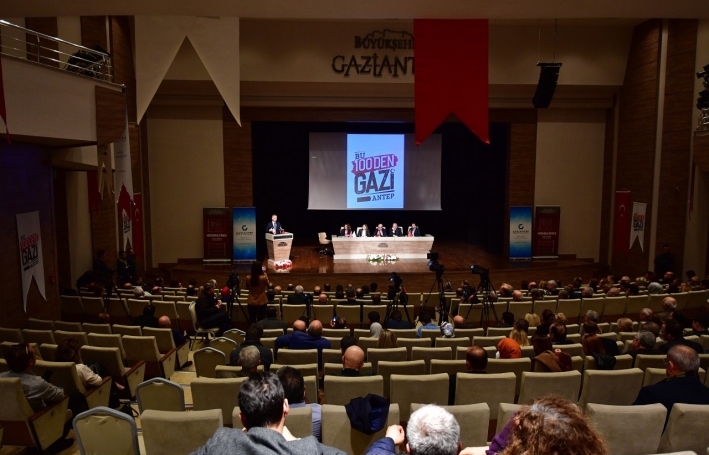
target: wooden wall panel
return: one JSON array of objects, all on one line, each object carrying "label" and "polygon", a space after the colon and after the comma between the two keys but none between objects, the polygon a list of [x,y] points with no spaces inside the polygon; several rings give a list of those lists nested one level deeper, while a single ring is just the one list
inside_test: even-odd
[{"label": "wooden wall panel", "polygon": [[129,122],[137,122],[136,91],[136,82],[132,43],[128,16],[111,16],[110,21],[111,53],[114,72],[114,82],[118,84],[122,84],[126,86],[126,101],[127,105]]},{"label": "wooden wall panel", "polygon": [[503,247],[503,254],[509,255],[509,222],[510,206],[534,206],[537,131],[536,110],[530,110],[534,115],[534,123],[518,123],[510,123],[509,148],[507,164],[508,168],[506,179],[506,199]]},{"label": "wooden wall panel", "polygon": [[253,177],[251,121],[243,120],[240,127],[227,107],[223,109],[223,133],[225,189],[225,206],[230,207],[247,207],[253,205]]},{"label": "wooden wall panel", "polygon": [[660,252],[663,243],[671,244],[674,258],[675,272],[680,274],[683,261],[683,246],[685,235],[687,200],[691,160],[692,112],[694,101],[694,70],[696,49],[697,27],[697,20],[669,20],[667,50],[665,92],[663,116],[662,149],[657,212],[656,240],[655,251]]},{"label": "wooden wall panel", "polygon": [[[57,319],[60,315],[59,309],[58,290],[56,283],[57,271],[53,223],[51,154],[49,150],[40,147],[20,144],[7,145],[4,141],[0,141],[0,192],[3,196],[0,200],[0,242],[4,247],[3,253],[0,257],[0,326],[24,328],[26,320],[31,317],[43,319]],[[23,309],[20,261],[16,220],[16,214],[39,211],[40,217],[42,248],[44,264],[46,302],[42,297],[34,281],[29,290],[27,304],[27,313]]]},{"label": "wooden wall panel", "polygon": [[[58,42],[39,37],[39,42],[37,42],[37,36],[26,32],[27,50],[27,56],[28,60],[37,61],[40,63],[57,67],[59,66],[57,50],[58,50]],[[27,17],[25,20],[25,28],[54,37],[58,36],[57,17]],[[39,49],[39,57],[37,53]]]},{"label": "wooden wall panel", "polygon": [[96,110],[96,122],[97,144],[101,145],[111,143],[117,140],[124,134],[125,128],[125,103],[126,101],[125,94],[120,92],[98,86],[95,87]]},{"label": "wooden wall panel", "polygon": [[92,48],[96,45],[100,46],[108,52],[109,48],[107,41],[107,31],[106,16],[80,16],[82,45],[86,47]]},{"label": "wooden wall panel", "polygon": [[67,288],[74,288],[71,277],[71,252],[69,246],[69,231],[67,202],[66,185],[66,170],[54,168],[54,207],[56,234],[58,275],[61,285]]},{"label": "wooden wall panel", "polygon": [[[108,194],[104,190],[104,198],[99,200],[99,204],[98,211],[91,211],[92,250],[94,259],[98,250],[102,249],[106,251],[105,261],[109,268],[115,268],[117,257],[118,244],[117,231],[116,199],[109,199]],[[109,177],[113,179],[112,173]]]},{"label": "wooden wall panel", "polygon": [[[620,91],[619,104],[618,143],[616,173],[616,190],[629,190],[631,194],[631,201],[647,203],[646,221],[652,218],[652,205],[658,95],[658,84],[662,27],[662,20],[650,20],[635,26],[623,86]],[[614,272],[632,276],[640,276],[647,270],[648,260],[648,245],[651,234],[651,225],[647,221],[645,231],[645,246],[643,252],[637,244],[626,254],[613,254],[612,259],[612,268]]]},{"label": "wooden wall panel", "polygon": [[614,109],[606,109],[606,122],[604,148],[604,157],[602,195],[600,243],[599,262],[603,264],[608,264],[609,260],[608,247],[611,224],[611,202],[612,194],[613,166],[614,139],[615,129],[615,113]]},{"label": "wooden wall panel", "polygon": [[142,180],[142,195],[143,213],[144,235],[144,244],[145,252],[144,264],[152,264],[152,232],[150,220],[151,218],[150,193],[149,151],[148,142],[148,112],[143,117],[139,130],[140,136],[140,147],[141,153],[140,157],[141,161],[140,163]]}]

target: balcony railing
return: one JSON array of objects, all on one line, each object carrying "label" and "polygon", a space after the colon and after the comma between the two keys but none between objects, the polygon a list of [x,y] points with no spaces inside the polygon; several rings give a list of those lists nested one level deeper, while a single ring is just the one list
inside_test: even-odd
[{"label": "balcony railing", "polygon": [[0,54],[12,56],[86,76],[112,82],[113,78],[113,71],[110,55],[98,46],[94,49],[86,47],[13,24],[4,20],[0,20]]}]

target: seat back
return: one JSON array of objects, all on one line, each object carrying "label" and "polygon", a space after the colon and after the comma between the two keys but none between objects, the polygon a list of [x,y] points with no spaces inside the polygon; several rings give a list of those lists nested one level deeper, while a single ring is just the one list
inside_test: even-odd
[{"label": "seat back", "polygon": [[179,319],[179,316],[177,310],[176,305],[174,301],[159,300],[155,300],[150,303],[155,307],[155,313],[154,315],[157,319],[163,316],[167,316],[172,320],[170,321],[175,321]]},{"label": "seat back", "polygon": [[341,329],[328,328],[324,328],[322,336],[327,337],[339,337],[340,339],[347,336],[351,336],[351,330],[347,328]]},{"label": "seat back", "polygon": [[[359,325],[361,321],[361,311],[363,311],[360,307],[360,305],[355,305],[343,303],[337,303],[335,308],[335,312],[338,317],[342,317],[346,319],[347,323],[351,325],[355,324]],[[362,315],[362,317],[366,318],[366,315]],[[367,330],[367,336],[369,333]]]},{"label": "seat back", "polygon": [[387,361],[391,362],[402,361],[406,361],[408,355],[406,347],[399,347],[397,348],[369,348],[367,352],[367,360],[371,362],[374,373],[377,374],[377,369],[379,361]]},{"label": "seat back", "polygon": [[373,311],[379,314],[382,325],[386,316],[387,309],[387,305],[363,305],[363,317],[367,322],[368,318],[368,314]]},{"label": "seat back", "polygon": [[384,396],[388,398],[390,395],[391,378],[392,374],[409,375],[422,375],[427,374],[425,362],[422,359],[417,361],[379,361],[377,374],[383,377],[384,383]]},{"label": "seat back", "polygon": [[126,359],[129,364],[133,364],[141,360],[144,360],[148,362],[156,362],[160,360],[161,356],[158,349],[155,337],[135,336],[126,335],[122,337],[122,341],[126,355]]},{"label": "seat back", "polygon": [[448,360],[452,360],[452,349],[448,347],[435,348],[427,347],[418,347],[414,346],[412,349],[411,360],[425,360],[425,371],[430,371],[430,367],[431,359]]},{"label": "seat back", "polygon": [[467,372],[467,365],[465,360],[447,360],[431,359],[430,366],[430,374],[436,374],[445,373],[450,375],[454,375],[458,373],[463,373]]},{"label": "seat back", "polygon": [[141,416],[141,424],[146,453],[153,455],[168,455],[192,453],[205,444],[219,428],[223,426],[222,412],[219,408],[209,410],[186,412],[173,412],[153,410],[147,410]]},{"label": "seat back", "polygon": [[511,372],[515,374],[516,379],[515,390],[515,395],[519,395],[522,382],[522,373],[531,371],[532,365],[531,358],[523,357],[519,359],[489,359],[488,361],[487,370],[488,374],[495,374]]},{"label": "seat back", "polygon": [[444,347],[451,348],[452,351],[458,347],[462,347],[467,348],[471,346],[471,339],[467,337],[455,338],[435,338],[435,348]]},{"label": "seat back", "polygon": [[[597,312],[601,316],[603,312],[603,308],[605,297],[594,297],[592,298],[583,298],[581,302],[581,306],[579,316],[583,316],[590,310]],[[568,317],[570,316],[564,314]]]},{"label": "seat back", "polygon": [[151,336],[155,337],[159,352],[164,353],[168,352],[175,347],[171,329],[167,328],[153,328],[145,326],[142,330],[144,336]]},{"label": "seat back", "polygon": [[264,329],[263,333],[262,338],[269,338],[274,337],[276,338],[284,335],[284,330],[280,329]]},{"label": "seat back", "polygon": [[[547,309],[557,314],[556,308],[557,308],[557,299],[543,299],[534,301],[533,307],[531,311],[527,311],[529,312],[540,315]],[[514,311],[510,310],[516,317],[520,317],[524,315],[521,313],[515,313]]]},{"label": "seat back", "polygon": [[223,352],[214,348],[206,347],[194,352],[193,358],[197,377],[215,378],[216,374],[216,366],[221,365],[227,365],[227,358]]},{"label": "seat back", "polygon": [[658,453],[666,453],[684,451],[693,451],[698,454],[705,453],[706,449],[709,445],[709,432],[706,431],[709,418],[709,406],[705,405],[696,405],[676,403],[672,409],[664,432],[662,435],[658,448]]},{"label": "seat back", "polygon": [[[48,320],[43,320],[32,318],[27,319],[27,328],[34,330],[53,330],[55,329],[54,325],[54,321]],[[0,340],[1,342],[5,340]]]},{"label": "seat back", "polygon": [[522,405],[507,403],[500,403],[499,406],[497,416],[496,434],[499,434],[507,424],[513,415],[518,412],[522,407]]},{"label": "seat back", "polygon": [[64,390],[65,395],[69,395],[76,392],[84,394],[86,390],[78,377],[75,364],[72,362],[58,362],[42,360],[36,360],[36,364],[32,367],[32,371],[38,376],[42,376],[49,370],[52,372],[49,381],[51,384],[61,388]]},{"label": "seat back", "polygon": [[147,410],[172,411],[185,411],[185,401],[183,388],[178,384],[163,378],[154,378],[139,384],[136,388],[136,396],[140,414]]},{"label": "seat back", "polygon": [[631,406],[617,406],[589,403],[586,408],[585,414],[591,423],[607,443],[610,454],[628,455],[656,453],[665,422],[667,411],[663,405],[658,403],[649,405]]},{"label": "seat back", "polygon": [[[508,311],[514,314],[518,319],[523,318],[525,314],[532,312],[533,306],[532,301],[527,301],[523,302],[509,302]],[[556,301],[552,300],[547,304],[551,306],[556,306]],[[538,302],[534,303],[540,306]],[[497,314],[501,316],[501,312]]]},{"label": "seat back", "polygon": [[190,383],[192,392],[193,404],[193,409],[196,411],[212,409],[220,409],[222,413],[223,423],[228,426],[233,425],[232,416],[233,409],[238,406],[238,399],[241,385],[249,378],[245,377],[241,378],[217,379],[200,377],[195,379]]},{"label": "seat back", "polygon": [[637,354],[635,360],[634,367],[643,370],[643,371],[648,368],[652,368],[665,369],[665,363],[666,355],[651,355]]},{"label": "seat back", "polygon": [[578,356],[584,358],[585,356],[583,351],[583,347],[581,343],[574,343],[576,344],[560,345],[555,345],[554,348],[557,348],[573,357]]},{"label": "seat back", "polygon": [[84,314],[83,307],[81,301],[81,297],[75,296],[60,295],[60,304],[61,312],[67,315],[79,316]]},{"label": "seat back", "polygon": [[59,330],[71,332],[82,332],[83,330],[82,324],[78,322],[56,321],[54,321],[55,330]]},{"label": "seat back", "polygon": [[81,346],[88,344],[88,339],[86,333],[82,331],[80,332],[71,332],[60,330],[55,330],[54,335],[55,341],[57,345],[61,344],[65,340],[73,340],[77,342]]},{"label": "seat back", "polygon": [[[616,362],[613,368],[615,370],[629,369],[633,367],[633,359],[631,355],[626,354],[624,355],[615,356]],[[596,370],[597,368],[596,362],[595,358],[591,356],[587,356],[584,360],[584,370]]]},{"label": "seat back", "polygon": [[53,331],[47,330],[38,330],[22,329],[22,340],[26,343],[35,343],[38,345],[44,344],[42,343],[56,344]]},{"label": "seat back", "polygon": [[558,301],[556,309],[556,313],[563,313],[567,319],[571,322],[577,321],[581,311],[581,299],[563,299]]},{"label": "seat back", "polygon": [[123,336],[125,335],[136,336],[142,336],[142,331],[141,327],[137,326],[131,326],[116,324],[112,326],[113,333]]},{"label": "seat back", "polygon": [[102,334],[90,333],[88,335],[89,345],[99,347],[113,348],[112,347],[118,348],[122,359],[126,357],[121,335],[115,334],[108,335]]},{"label": "seat back", "polygon": [[286,365],[298,365],[318,363],[318,353],[317,349],[300,350],[280,349],[277,354],[277,360],[279,364]]},{"label": "seat back", "polygon": [[[305,314],[306,310],[306,306],[303,304],[283,304],[281,312],[281,319],[289,323],[289,325],[296,320]],[[347,322],[350,322],[349,318]]]},{"label": "seat back", "polygon": [[505,337],[509,336],[510,333],[512,329],[507,327],[503,328],[499,327],[488,327],[487,331],[486,336],[491,337],[501,337],[499,336]]},{"label": "seat back", "polygon": [[102,324],[86,323],[82,324],[83,331],[87,334],[93,333],[106,334],[112,334],[111,327],[109,324]]},{"label": "seat back", "polygon": [[643,383],[643,371],[637,368],[630,369],[605,371],[601,370],[589,370],[584,372],[583,385],[578,405],[581,409],[585,409],[587,403],[593,403],[613,405],[631,405],[635,400]]},{"label": "seat back", "polygon": [[384,437],[388,426],[400,423],[400,410],[396,404],[391,404],[389,410],[385,427],[381,430],[371,435],[366,434],[352,428],[345,407],[345,406],[326,404],[322,406],[322,441],[325,445],[339,449],[345,453],[354,454],[363,454],[373,442]]},{"label": "seat back", "polygon": [[143,382],[145,374],[145,364],[127,371],[124,366],[119,348],[113,347],[83,346],[80,351],[83,360],[87,365],[98,363],[104,366],[108,371],[114,382],[125,386],[131,399],[135,396],[137,386]]},{"label": "seat back", "polygon": [[412,361],[412,351],[413,347],[430,347],[430,339],[408,338],[402,338],[397,340],[397,347],[405,347],[407,350],[407,358]]},{"label": "seat back", "polygon": [[417,330],[415,329],[388,329],[397,337],[397,341],[403,338],[417,338]]},{"label": "seat back", "polygon": [[145,306],[150,304],[150,300],[146,299],[139,299],[127,298],[126,303],[128,310],[129,315],[132,319],[142,315]]},{"label": "seat back", "polygon": [[209,346],[222,352],[227,360],[227,362],[229,361],[232,351],[237,348],[237,343],[229,338],[222,337],[212,339],[209,343]]},{"label": "seat back", "polygon": [[522,382],[518,401],[521,405],[530,403],[535,399],[549,394],[553,394],[561,397],[573,403],[577,401],[581,383],[582,376],[580,372],[574,370],[566,372],[526,372],[522,373]]},{"label": "seat back", "polygon": [[383,376],[372,376],[349,377],[341,376],[324,376],[324,382],[325,402],[329,404],[342,405],[348,404],[352,398],[363,397],[371,393],[381,396],[384,394],[383,383]]},{"label": "seat back", "polygon": [[[270,366],[271,371],[276,372],[282,367],[288,366],[296,369],[304,376],[318,376],[318,365],[317,363],[297,365],[291,365],[275,364],[275,363]],[[338,374],[341,369],[342,371],[342,365],[333,364],[337,369]]]},{"label": "seat back", "polygon": [[435,339],[441,336],[441,330],[439,329],[424,329],[422,330],[421,331],[421,339],[427,338],[430,340],[429,345],[429,347],[432,347],[435,343]]},{"label": "seat back", "polygon": [[[489,406],[485,403],[449,406],[440,406],[444,409],[451,413],[455,418],[459,425],[460,431],[460,441],[464,447],[479,447],[487,445],[488,428],[491,413]],[[425,405],[415,403],[411,403],[411,413],[415,412]]]},{"label": "seat back", "polygon": [[134,419],[126,414],[107,407],[97,407],[90,410],[83,412],[75,417],[73,421],[73,427],[79,450],[82,455],[89,454],[124,455],[130,454],[135,455],[140,455],[136,423]]},{"label": "seat back", "polygon": [[5,328],[0,328],[0,342],[23,343],[24,341],[21,329]]},{"label": "seat back", "polygon": [[410,415],[411,403],[421,400],[422,397],[428,397],[432,402],[424,404],[437,404],[444,405],[448,398],[449,394],[449,378],[448,374],[423,375],[408,375],[392,374],[390,380],[390,402],[395,403],[399,405],[401,421],[408,421]]},{"label": "seat back", "polygon": [[[357,340],[357,344],[365,353],[366,356],[367,354],[369,349],[372,348],[376,348],[376,347],[378,343],[378,338],[362,337]],[[335,346],[331,347],[335,348]]]},{"label": "seat back", "polygon": [[[479,403],[486,403],[489,409],[497,409],[500,403],[513,403],[515,398],[516,376],[511,372],[495,374],[482,374],[460,373],[456,375],[456,381],[455,404],[459,405]],[[490,414],[491,418],[496,417],[496,414]]]},{"label": "seat back", "polygon": [[89,316],[97,317],[101,313],[105,311],[104,302],[103,297],[94,297],[82,296],[81,299],[85,314]]},{"label": "seat back", "polygon": [[473,338],[472,345],[483,347],[496,347],[500,341],[507,336],[493,336],[489,337],[475,336]]}]

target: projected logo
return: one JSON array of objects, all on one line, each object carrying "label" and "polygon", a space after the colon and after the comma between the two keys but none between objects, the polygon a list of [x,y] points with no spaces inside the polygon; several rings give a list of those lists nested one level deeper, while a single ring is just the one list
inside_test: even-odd
[{"label": "projected logo", "polygon": [[349,169],[347,188],[347,205],[348,209],[371,208],[404,208],[404,135],[385,134],[347,134],[347,152]]}]

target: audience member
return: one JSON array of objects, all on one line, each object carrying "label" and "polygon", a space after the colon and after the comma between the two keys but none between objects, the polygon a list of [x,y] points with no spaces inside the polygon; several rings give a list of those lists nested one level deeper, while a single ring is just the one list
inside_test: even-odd
[{"label": "audience member", "polygon": [[520,302],[524,301],[522,292],[518,290],[514,290],[512,294],[512,301],[515,302]]},{"label": "audience member", "polygon": [[640,405],[660,403],[667,408],[667,420],[675,403],[709,405],[709,388],[702,385],[698,376],[698,372],[700,364],[699,356],[690,346],[676,345],[669,350],[665,361],[667,378],[657,384],[645,386],[641,389],[637,398],[633,404]]},{"label": "audience member", "polygon": [[318,364],[322,366],[322,350],[331,348],[330,341],[322,337],[322,323],[317,320],[313,320],[308,327],[307,333],[294,330],[292,334],[282,336],[277,338],[275,344],[276,351],[281,348],[286,347],[290,349],[317,349],[318,353]]},{"label": "audience member", "polygon": [[380,323],[380,314],[375,311],[370,311],[368,314],[368,318],[370,325],[370,338],[378,338],[381,331],[382,331],[382,327]]},{"label": "audience member", "polygon": [[648,322],[653,314],[653,311],[649,308],[645,308],[640,311],[640,312],[638,316],[638,319],[640,323],[640,327],[644,326],[644,324]]},{"label": "audience member", "polygon": [[525,319],[521,319],[516,321],[512,330],[508,336],[515,341],[521,346],[529,346],[529,339],[527,333],[528,327],[528,323]]},{"label": "audience member", "polygon": [[[251,277],[249,281],[249,293],[247,299],[247,304],[250,322],[255,322],[266,318],[266,307],[268,300],[266,293],[269,284],[269,280],[261,263],[257,262],[253,262],[251,266]],[[280,289],[276,289],[276,294],[279,294]]]},{"label": "audience member", "polygon": [[553,322],[550,327],[550,335],[549,335],[552,345],[564,345],[573,344],[573,342],[567,339],[567,330],[566,325],[562,322]]},{"label": "audience member", "polygon": [[97,317],[98,317],[99,323],[104,324],[109,324],[110,322],[110,316],[108,313],[102,312],[103,313],[99,313]]},{"label": "audience member", "polygon": [[305,454],[346,455],[337,449],[322,445],[314,435],[296,439],[284,425],[290,408],[284,389],[277,375],[270,372],[263,372],[254,375],[245,381],[241,387],[238,399],[240,412],[239,417],[245,430],[223,427],[218,429],[208,441],[193,454],[197,455],[220,454],[224,455],[239,454],[287,454],[298,455]]},{"label": "audience member", "polygon": [[397,338],[395,334],[391,331],[387,329],[385,329],[380,332],[376,348],[397,348]]},{"label": "audience member", "polygon": [[535,399],[531,404],[520,409],[499,434],[495,436],[486,453],[490,455],[516,455],[520,454],[531,455],[551,455],[558,454],[591,455],[606,455],[610,453],[602,437],[592,426],[577,406],[559,397],[548,396]]},{"label": "audience member", "polygon": [[264,366],[264,370],[268,371],[273,360],[273,355],[270,349],[261,344],[261,340],[263,333],[263,327],[258,323],[252,323],[246,331],[245,341],[231,352],[230,357],[230,365],[235,366],[239,366],[239,361],[240,351],[246,347],[251,346],[255,347],[259,350],[260,364]]},{"label": "audience member", "polygon": [[198,298],[195,305],[195,310],[197,318],[202,328],[207,328],[218,327],[220,335],[231,328],[231,322],[227,313],[221,311],[222,303],[220,300],[216,300],[214,284],[208,283],[204,285],[202,293]]},{"label": "audience member", "polygon": [[249,377],[258,372],[258,367],[261,363],[259,349],[255,346],[247,346],[240,350],[238,358],[238,363],[242,369],[237,374],[238,377]]},{"label": "audience member", "polygon": [[365,356],[364,351],[360,347],[356,346],[350,346],[345,352],[342,359],[343,368],[339,376],[360,376],[360,370],[364,364]]},{"label": "audience member", "polygon": [[385,326],[388,329],[411,329],[412,327],[411,322],[402,320],[402,313],[398,310],[394,310],[391,314],[390,318],[386,321]]},{"label": "audience member", "polygon": [[330,323],[330,327],[336,329],[346,329],[347,327],[347,322],[345,318],[340,316],[333,318]]},{"label": "audience member", "polygon": [[263,320],[258,321],[264,329],[282,329],[284,334],[286,333],[288,326],[287,322],[281,320],[278,316],[278,310],[275,306],[270,306],[266,308],[266,316]]},{"label": "audience member", "polygon": [[704,350],[700,344],[684,338],[683,327],[678,321],[669,318],[663,325],[661,331],[661,336],[667,343],[660,345],[659,350],[666,354],[672,347],[679,345],[684,345],[689,347],[696,351],[699,354],[703,354]]},{"label": "audience member", "polygon": [[521,358],[521,348],[519,344],[514,340],[510,338],[504,338],[498,343],[497,348],[498,352],[497,354],[497,358],[502,359],[512,359]]},{"label": "audience member", "polygon": [[318,299],[316,303],[320,305],[324,305],[328,304],[328,295],[324,293],[320,293],[318,296]]},{"label": "audience member", "polygon": [[694,319],[692,326],[693,335],[700,336],[705,335],[709,335],[709,317],[705,316],[701,316]]},{"label": "audience member", "polygon": [[541,322],[539,317],[537,314],[533,313],[527,313],[525,316],[525,320],[528,321],[530,327],[535,327],[539,326]]},{"label": "audience member", "polygon": [[147,327],[154,328],[158,328],[158,319],[154,317],[155,311],[155,307],[152,305],[147,305],[143,308],[143,312],[141,316],[138,316],[133,319],[133,326],[139,326],[142,328]]},{"label": "audience member", "polygon": [[573,370],[573,365],[571,357],[568,353],[564,352],[557,348],[552,349],[550,344],[547,349],[535,355],[533,359],[533,364],[536,369],[536,365],[540,365],[542,366],[541,370],[545,370],[549,372],[564,372]]},{"label": "audience member", "polygon": [[283,388],[285,396],[291,409],[296,408],[309,407],[312,411],[312,419],[313,435],[321,442],[321,421],[322,409],[320,404],[316,403],[307,403],[305,382],[302,373],[297,369],[290,366],[284,366],[278,369],[277,374]]},{"label": "audience member", "polygon": [[638,354],[649,355],[663,355],[666,353],[654,348],[656,341],[656,336],[649,331],[641,330],[634,335],[631,346],[628,354],[632,356],[634,360]]},{"label": "audience member", "polygon": [[512,328],[514,324],[515,319],[514,318],[514,314],[508,311],[506,311],[502,313],[502,322],[501,322],[494,326],[494,327],[501,328]]},{"label": "audience member", "polygon": [[549,336],[536,332],[532,337],[531,342],[532,348],[533,346],[535,356],[539,356],[542,352],[553,349],[552,342]]},{"label": "audience member", "polygon": [[418,328],[417,333],[417,337],[421,339],[422,330],[427,330],[440,329],[437,325],[433,323],[430,315],[424,311],[419,314],[419,320],[422,325]]},{"label": "audience member", "polygon": [[668,296],[663,299],[662,303],[663,311],[656,314],[664,320],[669,319],[672,312],[676,309],[677,305],[676,300],[672,297]]},{"label": "audience member", "polygon": [[293,294],[288,295],[288,304],[307,304],[308,300],[304,293],[304,288],[300,285],[295,286]]},{"label": "audience member", "polygon": [[[170,318],[167,316],[161,316],[158,320],[158,324],[159,328],[170,329],[175,347],[179,347],[188,341],[188,340],[180,330],[172,328],[172,324]],[[184,368],[192,365],[192,361],[188,361],[180,368]]]}]

